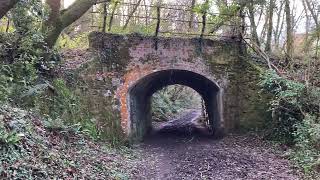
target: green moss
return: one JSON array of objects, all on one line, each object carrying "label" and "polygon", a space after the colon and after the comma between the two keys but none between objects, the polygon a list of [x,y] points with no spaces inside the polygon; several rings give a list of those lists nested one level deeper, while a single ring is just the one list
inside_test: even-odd
[{"label": "green moss", "polygon": [[255,130],[263,129],[265,126],[267,121],[271,118],[271,114],[268,110],[268,103],[270,99],[270,95],[265,93],[260,90],[261,89],[259,85],[260,79],[260,75],[263,70],[258,66],[251,62],[250,59],[244,59],[241,63],[241,69],[245,71],[239,78],[239,86],[242,91],[242,98],[243,100],[240,107],[241,107],[240,125],[240,129],[244,129]]}]

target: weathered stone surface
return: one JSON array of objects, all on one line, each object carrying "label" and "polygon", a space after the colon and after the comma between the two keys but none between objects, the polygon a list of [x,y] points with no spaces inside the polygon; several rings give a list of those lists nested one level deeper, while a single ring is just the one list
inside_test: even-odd
[{"label": "weathered stone surface", "polygon": [[258,104],[261,98],[258,92],[257,83],[259,72],[244,58],[245,53],[241,51],[243,45],[235,39],[218,40],[173,38],[160,38],[156,40],[152,37],[145,37],[138,35],[119,35],[94,32],[89,37],[93,61],[77,69],[79,81],[86,84],[88,88],[83,90],[84,95],[89,98],[92,110],[103,124],[108,113],[108,120],[117,123],[121,123],[122,130],[127,137],[140,138],[146,133],[150,124],[150,98],[154,92],[163,87],[172,84],[180,84],[189,86],[199,92],[205,100],[214,132],[217,137],[242,126],[250,126],[251,122],[261,122],[259,115],[265,110],[263,106]]}]

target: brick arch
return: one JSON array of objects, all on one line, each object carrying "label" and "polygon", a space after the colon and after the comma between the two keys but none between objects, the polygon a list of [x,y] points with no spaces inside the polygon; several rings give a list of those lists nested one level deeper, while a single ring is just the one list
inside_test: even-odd
[{"label": "brick arch", "polygon": [[224,132],[223,124],[222,101],[222,89],[218,84],[218,83],[203,75],[197,72],[183,69],[171,68],[148,72],[149,71],[134,71],[140,73],[134,74],[130,73],[127,75],[131,78],[125,80],[124,86],[123,90],[126,92],[122,92],[121,105],[122,112],[121,121],[122,127],[128,136],[135,139],[141,139],[151,126],[151,96],[157,91],[166,86],[177,84],[188,86],[196,91],[201,95],[205,102],[210,124],[213,130],[214,136],[221,136]]},{"label": "brick arch", "polygon": [[[214,126],[223,132],[231,132],[240,128],[255,129],[267,119],[269,114],[265,113],[266,106],[262,106],[260,102],[266,97],[259,93],[261,88],[257,85],[259,80],[259,71],[250,59],[246,57],[246,53],[243,49],[244,44],[236,39],[211,39],[181,38],[177,37],[173,38],[160,37],[156,39],[153,37],[143,36],[136,34],[127,35],[109,34],[98,32],[94,32],[89,35],[89,42],[90,48],[87,53],[88,61],[79,58],[80,64],[76,68],[74,72],[72,69],[66,78],[71,84],[79,85],[81,91],[88,100],[90,111],[105,130],[105,132],[112,132],[115,128],[117,133],[123,130],[126,139],[133,135],[130,111],[130,91],[138,84],[144,81],[144,77],[150,77],[155,73],[173,69],[176,70],[192,72],[188,75],[190,78],[200,76],[204,82],[209,82],[220,89],[216,94],[219,110],[220,120],[218,125]],[[118,127],[118,122],[121,122],[121,127]],[[193,73],[198,76],[190,76]],[[149,94],[154,91],[150,89]],[[71,61],[73,66],[75,61]],[[86,85],[85,89],[82,84]],[[148,83],[151,85],[155,83]]]}]

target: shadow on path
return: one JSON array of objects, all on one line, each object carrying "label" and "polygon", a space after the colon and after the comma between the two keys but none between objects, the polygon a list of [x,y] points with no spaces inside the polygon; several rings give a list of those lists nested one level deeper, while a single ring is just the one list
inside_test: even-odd
[{"label": "shadow on path", "polygon": [[[287,160],[280,157],[279,151],[274,150],[271,145],[264,142],[256,136],[242,135],[231,135],[219,140],[213,139],[209,136],[205,136],[201,133],[171,133],[177,130],[184,130],[194,126],[194,123],[184,123],[183,127],[179,122],[172,121],[162,126],[146,138],[139,148],[143,154],[145,161],[145,165],[144,169],[137,179],[154,179],[158,180],[175,179],[186,179],[190,180],[195,179],[233,180],[238,179],[249,180],[253,179],[260,180],[264,179],[285,180],[291,180],[300,179],[296,171]],[[188,122],[193,122],[195,117],[199,115],[197,112],[193,112],[177,120],[189,118]],[[191,126],[184,126],[188,124]]]}]

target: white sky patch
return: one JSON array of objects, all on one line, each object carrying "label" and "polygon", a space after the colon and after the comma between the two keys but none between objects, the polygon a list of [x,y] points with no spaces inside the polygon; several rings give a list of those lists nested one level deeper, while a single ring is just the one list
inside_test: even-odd
[{"label": "white sky patch", "polygon": [[75,0],[64,0],[64,8],[68,8]]}]

